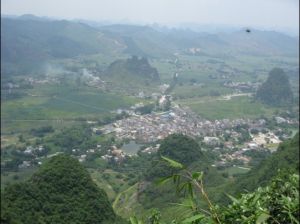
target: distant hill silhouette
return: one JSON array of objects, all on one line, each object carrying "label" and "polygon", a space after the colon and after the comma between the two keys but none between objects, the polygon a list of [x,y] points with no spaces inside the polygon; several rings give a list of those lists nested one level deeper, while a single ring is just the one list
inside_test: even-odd
[{"label": "distant hill silhouette", "polygon": [[283,106],[291,104],[293,100],[293,96],[290,85],[288,77],[282,69],[278,68],[275,68],[270,71],[268,78],[261,86],[257,91],[256,96],[257,99],[266,104],[274,106]]},{"label": "distant hill silhouette", "polygon": [[125,60],[118,60],[110,64],[106,71],[104,75],[109,78],[110,78],[123,82],[127,80],[131,82],[148,82],[150,83],[155,82],[159,82],[160,79],[159,76],[157,69],[151,66],[148,61],[145,57],[140,58],[136,56],[132,56],[132,57]]},{"label": "distant hill silhouette", "polygon": [[98,188],[82,165],[77,160],[66,155],[59,155],[52,158],[35,173],[29,181],[9,186],[5,190],[1,196],[1,223],[79,223],[119,223],[105,192]]}]

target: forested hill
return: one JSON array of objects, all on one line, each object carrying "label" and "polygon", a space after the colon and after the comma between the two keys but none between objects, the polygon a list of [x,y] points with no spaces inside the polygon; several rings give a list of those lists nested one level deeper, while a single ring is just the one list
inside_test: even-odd
[{"label": "forested hill", "polygon": [[154,82],[159,82],[160,78],[157,69],[151,66],[148,61],[145,57],[140,58],[136,56],[132,56],[132,57],[125,60],[118,60],[110,64],[110,65],[107,69],[104,74],[106,78],[115,79],[120,82],[120,81],[123,82],[128,80],[128,82],[132,82],[136,81],[144,83],[147,82],[149,83]]},{"label": "forested hill", "polygon": [[2,73],[17,74],[26,74],[41,68],[45,62],[54,59],[72,58],[81,55],[86,55],[100,53],[107,55],[111,54],[111,52],[122,51],[124,46],[117,44],[116,40],[106,36],[98,30],[85,24],[63,20],[50,20],[52,21],[20,17],[16,19],[5,18],[1,18],[1,66]]},{"label": "forested hill", "polygon": [[65,155],[59,155],[52,158],[45,164],[26,182],[8,186],[1,195],[1,223],[79,223],[121,223],[122,221],[118,219],[114,212],[105,192],[98,188],[82,165],[77,160]]},{"label": "forested hill", "polygon": [[256,98],[266,104],[274,106],[278,106],[289,105],[292,103],[293,99],[293,95],[289,81],[288,77],[282,69],[278,68],[275,68],[270,71],[268,78],[261,86],[258,90],[256,94]]}]

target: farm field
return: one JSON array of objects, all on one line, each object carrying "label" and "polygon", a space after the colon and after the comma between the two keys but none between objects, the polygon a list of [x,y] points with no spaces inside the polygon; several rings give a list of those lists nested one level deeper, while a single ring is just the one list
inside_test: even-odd
[{"label": "farm field", "polygon": [[79,118],[84,117],[85,119],[98,119],[106,115],[109,115],[110,111],[120,108],[126,108],[136,103],[138,101],[132,97],[122,96],[104,92],[90,88],[85,88],[83,87],[78,90],[73,87],[49,86],[39,86],[29,91],[30,95],[26,95],[19,99],[9,100],[1,103],[1,126],[2,132],[8,132],[16,129],[23,131],[35,124],[41,123],[41,125],[45,125],[49,124],[57,126],[61,124],[56,120],[64,120],[66,126],[68,122],[71,124],[78,122]]},{"label": "farm field", "polygon": [[220,99],[220,97],[215,97],[195,98],[175,101],[179,104],[190,107],[192,110],[204,118],[213,120],[218,119],[223,119],[228,118],[226,119],[245,118],[258,118],[262,116],[269,116],[273,114],[279,108],[272,108],[264,105],[258,102],[254,102],[250,97],[246,96],[237,96],[232,98],[228,100]]}]

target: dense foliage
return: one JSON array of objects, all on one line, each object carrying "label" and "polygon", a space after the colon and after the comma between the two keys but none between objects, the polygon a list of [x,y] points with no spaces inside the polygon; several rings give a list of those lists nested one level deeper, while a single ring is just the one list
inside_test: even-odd
[{"label": "dense foliage", "polygon": [[292,93],[288,77],[282,69],[278,68],[273,68],[270,72],[267,80],[261,86],[257,91],[256,96],[256,98],[266,104],[274,106],[282,106],[291,104],[293,100],[293,93]]},{"label": "dense foliage", "polygon": [[172,134],[167,137],[162,141],[156,157],[157,158],[153,158],[151,167],[149,169],[146,173],[146,179],[154,179],[158,177],[168,176],[173,173],[176,169],[171,168],[167,166],[164,162],[160,161],[160,155],[165,156],[180,162],[185,165],[189,165],[194,162],[200,159],[203,154],[201,151],[200,147],[196,141],[190,137],[186,136],[182,134]]},{"label": "dense foliage", "polygon": [[242,195],[242,197],[238,199],[233,198],[233,203],[226,208],[221,210],[223,223],[242,224],[255,223],[297,223],[300,217],[299,208],[299,175],[293,174],[282,174],[273,180],[271,184],[263,188],[258,188],[255,192]]},{"label": "dense foliage", "polygon": [[116,223],[117,218],[109,202],[106,194],[103,190],[99,189],[91,179],[88,173],[77,160],[65,155],[60,155],[52,158],[35,173],[29,181],[7,187],[1,196],[1,223],[92,223]]},{"label": "dense foliage", "polygon": [[172,134],[174,135],[170,135],[162,141],[158,153],[163,156],[169,157],[182,163],[186,165],[187,165],[191,163],[200,159],[203,154],[201,151],[200,147],[196,141],[190,137],[187,136],[182,134]]},{"label": "dense foliage", "polygon": [[[176,192],[186,191],[189,198],[188,201],[177,205],[188,208],[189,212],[182,213],[182,217],[173,220],[172,223],[184,223],[199,224],[203,223],[220,224],[225,224],[229,223],[236,224],[263,224],[286,223],[293,224],[299,223],[300,214],[299,207],[299,174],[287,172],[282,172],[274,178],[270,184],[263,188],[260,187],[252,193],[248,193],[243,195],[237,199],[229,195],[228,196],[233,202],[226,207],[214,205],[207,194],[203,181],[203,172],[192,172],[185,168],[183,164],[165,157],[162,157],[163,160],[167,161],[169,166],[174,168],[178,168],[179,172],[168,177],[162,179],[160,183],[165,183],[171,179],[175,185]],[[149,223],[163,224],[159,211],[155,211],[147,220],[153,220]],[[131,217],[131,224],[143,224],[135,217]],[[207,209],[199,205],[198,200],[204,201],[207,205]]]},{"label": "dense foliage", "polygon": [[196,140],[182,134],[173,134],[161,141],[161,144],[157,154],[152,156],[150,163],[146,163],[148,166],[145,172],[143,181],[146,183],[145,187],[139,195],[138,202],[146,209],[156,207],[161,209],[165,209],[169,207],[169,203],[179,203],[183,198],[183,194],[175,194],[172,183],[161,186],[157,185],[157,182],[162,178],[168,177],[178,172],[180,170],[175,167],[170,167],[166,162],[161,160],[161,156],[163,156],[176,160],[192,170],[202,170],[204,173],[204,181],[209,186],[217,186],[224,183],[225,179],[217,170],[216,168],[211,166],[212,159],[210,153],[202,151]]},{"label": "dense foliage", "polygon": [[88,143],[91,139],[91,131],[88,127],[74,126],[71,128],[67,128],[63,129],[60,133],[57,134],[52,138],[49,140],[54,143],[53,144],[58,146],[64,149],[70,150],[75,147],[80,147],[83,145]]}]

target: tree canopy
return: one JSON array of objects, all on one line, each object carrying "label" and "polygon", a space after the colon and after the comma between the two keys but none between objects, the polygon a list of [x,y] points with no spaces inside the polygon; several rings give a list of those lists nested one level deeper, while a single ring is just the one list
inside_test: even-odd
[{"label": "tree canopy", "polygon": [[52,158],[46,163],[26,182],[13,185],[7,187],[1,196],[1,223],[83,223],[116,223],[117,217],[114,212],[105,192],[98,188],[82,165],[75,159],[66,155],[62,154]]}]

